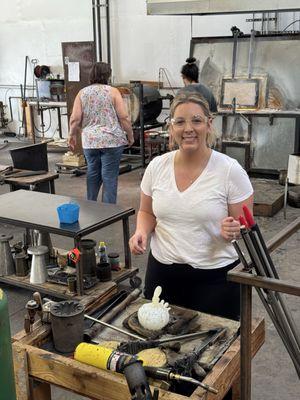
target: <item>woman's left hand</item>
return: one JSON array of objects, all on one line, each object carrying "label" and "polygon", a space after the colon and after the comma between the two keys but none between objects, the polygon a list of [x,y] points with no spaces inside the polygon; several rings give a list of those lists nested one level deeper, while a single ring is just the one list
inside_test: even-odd
[{"label": "woman's left hand", "polygon": [[229,217],[224,218],[221,223],[221,234],[224,239],[230,241],[239,238],[240,234],[240,225],[239,221],[235,220],[233,217],[229,216]]}]

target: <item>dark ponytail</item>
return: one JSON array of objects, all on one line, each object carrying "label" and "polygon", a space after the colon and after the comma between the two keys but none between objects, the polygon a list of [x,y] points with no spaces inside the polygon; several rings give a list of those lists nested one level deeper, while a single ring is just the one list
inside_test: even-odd
[{"label": "dark ponytail", "polygon": [[199,69],[197,65],[196,64],[196,58],[192,57],[190,57],[186,59],[186,64],[182,66],[181,71],[181,75],[182,73],[183,77],[188,79],[189,81],[198,83]]}]

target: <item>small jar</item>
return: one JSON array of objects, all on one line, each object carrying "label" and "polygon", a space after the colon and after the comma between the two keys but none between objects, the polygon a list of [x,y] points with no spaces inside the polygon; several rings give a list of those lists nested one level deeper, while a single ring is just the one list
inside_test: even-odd
[{"label": "small jar", "polygon": [[67,276],[67,281],[68,289],[70,293],[76,293],[76,277],[74,276],[69,276],[68,278]]},{"label": "small jar", "polygon": [[109,263],[101,263],[96,265],[96,273],[97,277],[100,281],[101,282],[106,282],[112,280],[111,267]]},{"label": "small jar", "polygon": [[120,264],[119,254],[116,252],[112,252],[108,254],[108,261],[111,267],[111,270],[118,271],[121,269]]},{"label": "small jar", "polygon": [[24,277],[28,275],[29,270],[28,259],[28,255],[23,252],[15,254],[15,262],[16,276]]}]

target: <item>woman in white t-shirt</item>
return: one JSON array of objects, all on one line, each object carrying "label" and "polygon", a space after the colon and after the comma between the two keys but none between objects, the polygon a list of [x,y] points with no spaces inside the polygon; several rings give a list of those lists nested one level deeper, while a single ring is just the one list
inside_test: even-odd
[{"label": "woman in white t-shirt", "polygon": [[141,201],[137,219],[136,233],[130,238],[130,247],[133,254],[143,254],[146,250],[148,237],[151,237],[149,257],[145,281],[145,297],[150,299],[156,286],[160,285],[163,289],[163,298],[170,303],[233,319],[239,319],[239,285],[226,281],[226,273],[238,263],[235,251],[230,241],[239,235],[240,229],[238,218],[242,211],[242,205],[246,204],[251,210],[253,205],[253,189],[246,173],[236,160],[211,149],[213,139],[212,128],[212,118],[207,101],[197,93],[187,92],[176,96],[171,107],[171,119],[170,134],[179,149],[157,157],[151,161],[145,172],[141,185]]}]

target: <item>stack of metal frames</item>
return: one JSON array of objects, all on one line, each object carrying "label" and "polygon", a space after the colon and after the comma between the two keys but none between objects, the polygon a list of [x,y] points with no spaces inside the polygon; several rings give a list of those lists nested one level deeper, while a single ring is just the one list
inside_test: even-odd
[{"label": "stack of metal frames", "polygon": [[[279,279],[277,271],[268,251],[267,247],[260,230],[249,209],[243,205],[244,217],[240,215],[241,235],[252,263],[248,263],[237,241],[233,239],[232,243],[244,268],[250,272],[254,270],[258,276]],[[298,329],[287,306],[284,298],[281,293],[261,288],[255,287],[258,295],[284,344],[292,360],[299,378],[300,378],[300,337]]]}]

